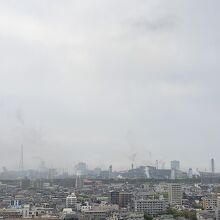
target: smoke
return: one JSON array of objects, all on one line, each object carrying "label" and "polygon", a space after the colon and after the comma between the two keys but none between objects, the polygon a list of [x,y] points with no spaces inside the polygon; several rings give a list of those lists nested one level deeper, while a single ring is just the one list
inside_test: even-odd
[{"label": "smoke", "polygon": [[4,102],[3,99],[0,98],[0,107],[3,106]]},{"label": "smoke", "polygon": [[27,121],[25,122],[24,112],[20,109],[18,108],[16,112],[15,116],[17,120],[22,127],[19,128],[21,133],[22,138],[22,142],[27,142],[29,144],[42,144],[43,136],[43,131],[41,127],[31,124],[27,123]]},{"label": "smoke", "polygon": [[26,135],[29,142],[35,144],[42,144],[43,140],[43,130],[41,128],[33,127],[31,128],[29,128],[27,133]]},{"label": "smoke", "polygon": [[133,132],[130,130],[128,130],[126,134],[126,139],[129,147],[129,151],[128,154],[129,152],[128,158],[132,165],[132,166],[135,165],[137,155],[136,142],[136,137],[134,133],[135,132]]},{"label": "smoke", "polygon": [[177,21],[176,17],[174,17],[167,15],[169,16],[164,16],[156,19],[150,20],[143,17],[140,17],[139,20],[133,23],[133,26],[139,29],[141,29],[147,31],[153,32],[166,31],[172,31],[175,29],[176,25],[176,21]]},{"label": "smoke", "polygon": [[134,133],[130,130],[128,130],[126,134],[126,139],[131,151],[133,152],[134,149],[136,144],[136,138]]},{"label": "smoke", "polygon": [[21,110],[17,110],[16,113],[16,118],[21,125],[24,126],[25,122],[24,124],[24,119],[23,112]]}]

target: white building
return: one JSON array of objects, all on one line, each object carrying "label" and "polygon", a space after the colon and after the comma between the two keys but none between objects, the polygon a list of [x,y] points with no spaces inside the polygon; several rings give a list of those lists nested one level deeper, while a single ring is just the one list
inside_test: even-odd
[{"label": "white building", "polygon": [[24,207],[22,209],[22,217],[25,218],[31,218],[30,209],[30,205],[24,205]]},{"label": "white building", "polygon": [[80,211],[83,212],[84,212],[88,211],[92,209],[92,206],[88,205],[85,205],[81,206],[81,207]]},{"label": "white building", "polygon": [[75,194],[76,193],[72,193],[72,194],[67,196],[66,199],[66,208],[71,208],[75,209],[76,208],[77,198]]},{"label": "white building", "polygon": [[182,205],[182,188],[180,184],[175,183],[171,183],[170,185],[169,183],[168,192],[168,199],[170,204],[173,205]]}]

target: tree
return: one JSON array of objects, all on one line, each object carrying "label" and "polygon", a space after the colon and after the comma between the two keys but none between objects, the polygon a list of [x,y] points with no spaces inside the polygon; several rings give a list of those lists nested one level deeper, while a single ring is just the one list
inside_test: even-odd
[{"label": "tree", "polygon": [[153,218],[154,217],[145,212],[144,215],[144,219],[147,220],[152,220]]}]

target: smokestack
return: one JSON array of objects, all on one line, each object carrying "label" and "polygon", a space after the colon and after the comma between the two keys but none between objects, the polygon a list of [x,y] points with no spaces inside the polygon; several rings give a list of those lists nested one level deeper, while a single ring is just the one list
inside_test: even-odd
[{"label": "smokestack", "polygon": [[215,171],[215,165],[214,158],[212,158],[211,161],[211,172],[214,173]]},{"label": "smokestack", "polygon": [[23,175],[24,168],[23,161],[23,143],[21,146],[20,156],[19,169],[19,170],[21,174],[22,177]]}]

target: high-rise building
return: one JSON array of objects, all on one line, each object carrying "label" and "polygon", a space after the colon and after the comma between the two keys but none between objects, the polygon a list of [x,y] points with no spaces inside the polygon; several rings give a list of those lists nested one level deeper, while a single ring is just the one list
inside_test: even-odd
[{"label": "high-rise building", "polygon": [[175,183],[171,183],[170,185],[169,183],[169,189],[168,193],[169,203],[172,205],[182,205],[182,188],[180,184]]},{"label": "high-rise building", "polygon": [[66,199],[66,208],[71,208],[75,209],[76,208],[77,198],[75,194],[76,193],[72,193],[72,194],[67,196]]},{"label": "high-rise building", "polygon": [[86,175],[88,170],[87,168],[87,164],[83,162],[79,162],[75,167],[76,171],[77,174],[82,175]]},{"label": "high-rise building", "polygon": [[118,204],[119,206],[119,207],[123,208],[127,208],[131,202],[132,197],[132,193],[128,192],[127,192],[111,191],[110,194],[110,202],[113,204]]},{"label": "high-rise building", "polygon": [[178,170],[180,170],[180,161],[174,160],[172,161],[171,162],[171,169]]},{"label": "high-rise building", "polygon": [[120,192],[119,195],[119,207],[122,208],[126,208],[130,205],[132,197],[132,193],[126,192]]},{"label": "high-rise building", "polygon": [[193,175],[192,168],[189,168],[188,173],[188,178],[193,178]]},{"label": "high-rise building", "polygon": [[119,191],[111,191],[110,194],[110,202],[113,204],[119,204]]}]

